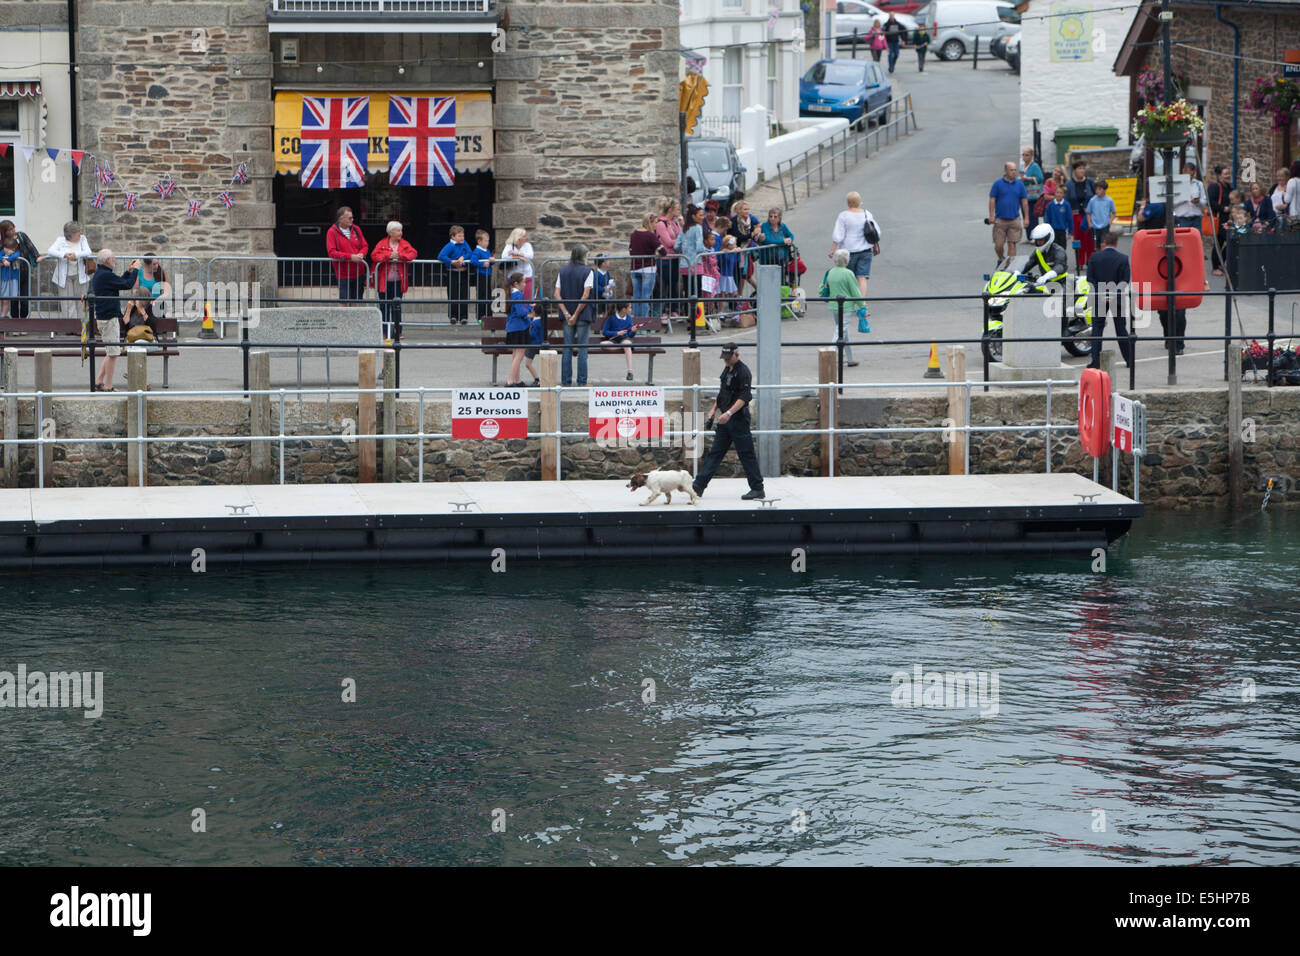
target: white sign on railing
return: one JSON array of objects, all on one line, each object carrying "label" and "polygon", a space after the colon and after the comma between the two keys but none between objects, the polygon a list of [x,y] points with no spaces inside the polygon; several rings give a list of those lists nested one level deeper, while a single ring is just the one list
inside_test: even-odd
[{"label": "white sign on railing", "polygon": [[589,389],[589,437],[605,439],[656,438],[662,436],[665,408],[663,388],[655,386],[638,387],[602,387]]},{"label": "white sign on railing", "polygon": [[1113,421],[1114,433],[1113,444],[1115,448],[1122,452],[1129,453],[1133,452],[1134,424],[1134,404],[1132,400],[1115,395],[1113,399]]},{"label": "white sign on railing", "polygon": [[458,389],[453,393],[452,418],[452,439],[499,439],[526,438],[528,426],[528,407],[527,392],[522,389]]}]

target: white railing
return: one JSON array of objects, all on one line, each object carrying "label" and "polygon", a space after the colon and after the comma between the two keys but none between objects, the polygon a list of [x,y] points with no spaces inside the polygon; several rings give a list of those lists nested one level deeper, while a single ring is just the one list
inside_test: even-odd
[{"label": "white railing", "polygon": [[381,15],[387,13],[436,15],[466,13],[491,13],[494,0],[272,0],[272,11],[278,13],[303,14],[360,14]]}]

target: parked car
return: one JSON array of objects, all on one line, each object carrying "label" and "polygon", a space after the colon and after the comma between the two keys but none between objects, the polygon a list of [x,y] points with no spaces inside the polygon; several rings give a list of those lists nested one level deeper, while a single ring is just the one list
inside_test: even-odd
[{"label": "parked car", "polygon": [[867,113],[892,102],[892,84],[880,64],[868,59],[832,59],[817,61],[805,74],[800,82],[800,116],[836,116],[846,118],[852,123],[863,121]]},{"label": "parked car", "polygon": [[1017,74],[1020,72],[1020,57],[1019,53],[1020,37],[1020,33],[1018,32],[1007,38],[1004,48],[1004,58]]},{"label": "parked car", "polygon": [[977,37],[982,49],[987,49],[993,38],[1019,31],[1020,16],[1015,7],[1004,0],[933,0],[917,12],[916,17],[926,23],[932,36],[930,47],[942,60],[960,60],[965,54],[974,50]]},{"label": "parked car", "polygon": [[747,170],[740,162],[736,149],[730,140],[722,137],[688,137],[687,142],[688,169],[692,165],[698,170],[697,191],[703,195],[703,199],[716,199],[725,210],[744,190],[744,174]]},{"label": "parked car", "polygon": [[1005,44],[1007,39],[1007,35],[1001,35],[992,39],[989,45],[988,50],[994,57],[1005,60]]},{"label": "parked car", "polygon": [[886,15],[891,12],[898,16],[905,14],[915,17],[915,11],[926,5],[927,0],[879,0],[873,5],[880,8]]},{"label": "parked car", "polygon": [[896,8],[886,9],[879,5],[863,2],[863,0],[837,0],[833,28],[838,44],[852,44],[852,33],[856,28],[859,38],[869,32],[873,23],[878,20],[883,28],[889,17],[891,10],[895,13],[895,18],[909,33],[915,30],[917,22],[915,17],[900,13]]}]

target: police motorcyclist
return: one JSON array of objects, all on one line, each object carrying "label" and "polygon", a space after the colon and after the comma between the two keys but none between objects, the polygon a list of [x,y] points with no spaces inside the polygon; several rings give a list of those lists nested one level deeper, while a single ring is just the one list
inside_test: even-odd
[{"label": "police motorcyclist", "polygon": [[1065,250],[1054,241],[1054,229],[1046,223],[1040,223],[1030,233],[1030,241],[1034,248],[1030,254],[1024,273],[1031,283],[1044,286],[1068,273],[1068,262]]}]

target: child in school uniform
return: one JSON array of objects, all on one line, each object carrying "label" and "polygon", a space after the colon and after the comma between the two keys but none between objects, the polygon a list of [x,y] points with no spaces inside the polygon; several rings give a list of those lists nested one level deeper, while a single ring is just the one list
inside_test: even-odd
[{"label": "child in school uniform", "polygon": [[480,229],[476,231],[476,245],[470,256],[470,262],[476,286],[478,324],[482,325],[484,318],[490,314],[491,278],[492,263],[495,261],[490,250],[490,235],[484,230]]},{"label": "child in school uniform", "polygon": [[0,250],[0,315],[8,316],[10,303],[18,298],[19,294],[20,265],[19,261],[21,254],[16,233],[11,233]]},{"label": "child in school uniform", "polygon": [[[520,387],[524,384],[519,378],[521,365],[525,359],[526,349],[530,339],[529,330],[533,308],[525,302],[523,287],[524,278],[522,272],[512,272],[507,280],[507,287],[510,304],[506,326],[506,344],[512,348],[512,359],[507,387]],[[529,367],[531,372],[531,361]]]},{"label": "child in school uniform", "polygon": [[1073,226],[1072,213],[1070,206],[1065,197],[1066,193],[1064,186],[1056,186],[1053,201],[1048,203],[1043,220],[1054,229],[1054,242],[1064,250],[1070,250],[1070,232]]},{"label": "child in school uniform", "polygon": [[627,367],[626,377],[627,381],[634,381],[631,344],[636,333],[634,320],[630,313],[630,306],[626,300],[619,300],[614,306],[601,331],[603,344],[623,344]]},{"label": "child in school uniform", "polygon": [[463,227],[454,224],[449,230],[449,241],[438,254],[438,258],[446,270],[449,324],[463,324],[467,323],[469,284],[469,261],[473,251],[465,241],[465,231]]},{"label": "child in school uniform", "polygon": [[594,258],[595,269],[593,280],[593,297],[599,304],[595,306],[598,318],[603,319],[609,313],[605,310],[608,302],[614,295],[614,280],[606,265],[607,259],[602,253]]}]

